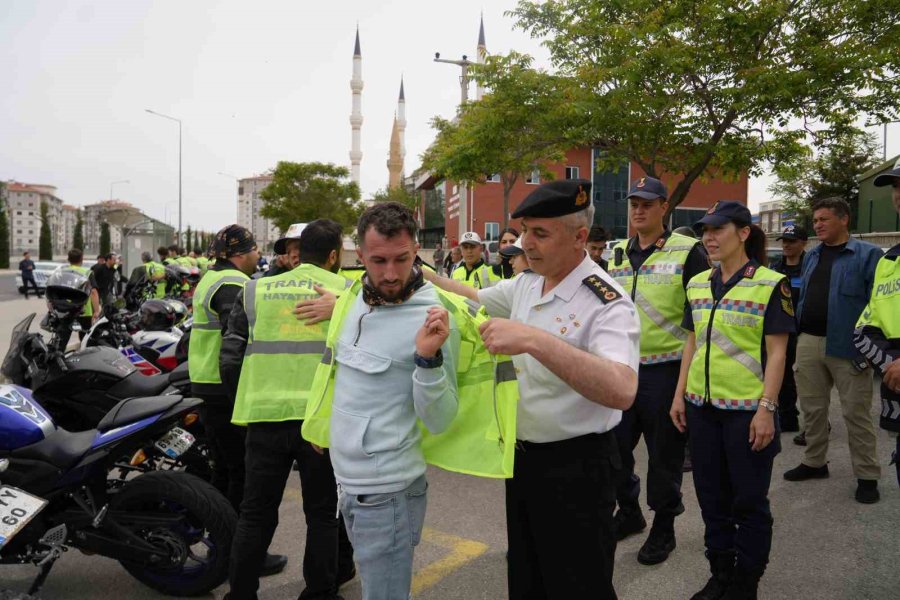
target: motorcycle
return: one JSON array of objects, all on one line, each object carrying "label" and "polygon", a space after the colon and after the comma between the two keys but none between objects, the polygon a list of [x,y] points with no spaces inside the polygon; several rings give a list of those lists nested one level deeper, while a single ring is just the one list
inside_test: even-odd
[{"label": "motorcycle", "polygon": [[205,595],[227,579],[230,549],[238,517],[225,497],[205,481],[184,472],[153,470],[125,480],[107,478],[119,456],[127,455],[136,464],[180,456],[191,448],[194,438],[182,427],[201,401],[175,395],[134,398],[120,402],[92,429],[74,433],[59,426],[27,388],[4,383],[0,388],[0,469],[4,478],[0,491],[0,564],[33,564],[39,568],[28,594],[38,593],[54,564],[69,547],[117,560],[136,580],[164,594],[183,596]]}]

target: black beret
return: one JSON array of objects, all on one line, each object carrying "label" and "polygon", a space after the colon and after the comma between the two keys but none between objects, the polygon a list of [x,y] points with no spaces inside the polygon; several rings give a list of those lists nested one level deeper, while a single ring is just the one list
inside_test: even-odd
[{"label": "black beret", "polygon": [[512,214],[512,218],[530,217],[545,218],[553,218],[575,213],[588,208],[591,204],[590,194],[591,190],[591,182],[583,179],[574,179],[570,180],[558,180],[543,184],[526,197]]}]

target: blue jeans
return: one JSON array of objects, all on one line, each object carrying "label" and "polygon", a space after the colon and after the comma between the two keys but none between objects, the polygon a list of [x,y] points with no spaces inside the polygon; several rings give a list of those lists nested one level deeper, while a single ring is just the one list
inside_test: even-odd
[{"label": "blue jeans", "polygon": [[426,509],[427,480],[423,474],[404,490],[392,493],[357,495],[349,494],[338,488],[338,506],[343,516],[349,539],[353,546],[357,565],[362,582],[363,600],[404,600],[410,597],[414,548],[420,542]]}]

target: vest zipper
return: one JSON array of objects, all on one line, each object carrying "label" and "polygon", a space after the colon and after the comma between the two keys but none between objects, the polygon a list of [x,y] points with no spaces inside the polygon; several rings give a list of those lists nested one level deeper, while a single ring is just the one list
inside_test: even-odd
[{"label": "vest zipper", "polygon": [[374,307],[370,305],[368,312],[362,314],[358,321],[358,330],[357,335],[354,341],[354,346],[358,346],[358,344],[361,334],[361,327],[363,318],[368,315],[372,313]]},{"label": "vest zipper", "polygon": [[711,334],[714,321],[715,312],[719,303],[719,300],[715,300],[711,310],[707,327],[706,336],[705,370],[705,393],[704,404],[711,404],[710,379],[709,368],[710,370],[711,344]]},{"label": "vest zipper", "polygon": [[639,269],[633,271],[633,282],[630,296],[633,302],[635,300],[637,280],[639,273]]}]

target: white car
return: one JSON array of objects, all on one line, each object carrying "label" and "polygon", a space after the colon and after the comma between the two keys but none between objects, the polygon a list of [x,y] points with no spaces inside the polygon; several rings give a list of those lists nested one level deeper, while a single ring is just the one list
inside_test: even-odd
[{"label": "white car", "polygon": [[[33,273],[36,284],[41,293],[45,290],[47,278],[58,268],[68,265],[64,262],[50,261],[35,261]],[[16,276],[16,288],[20,294],[24,294],[24,288],[21,274]],[[84,267],[89,268],[96,264],[96,260],[85,260],[82,264]]]}]

